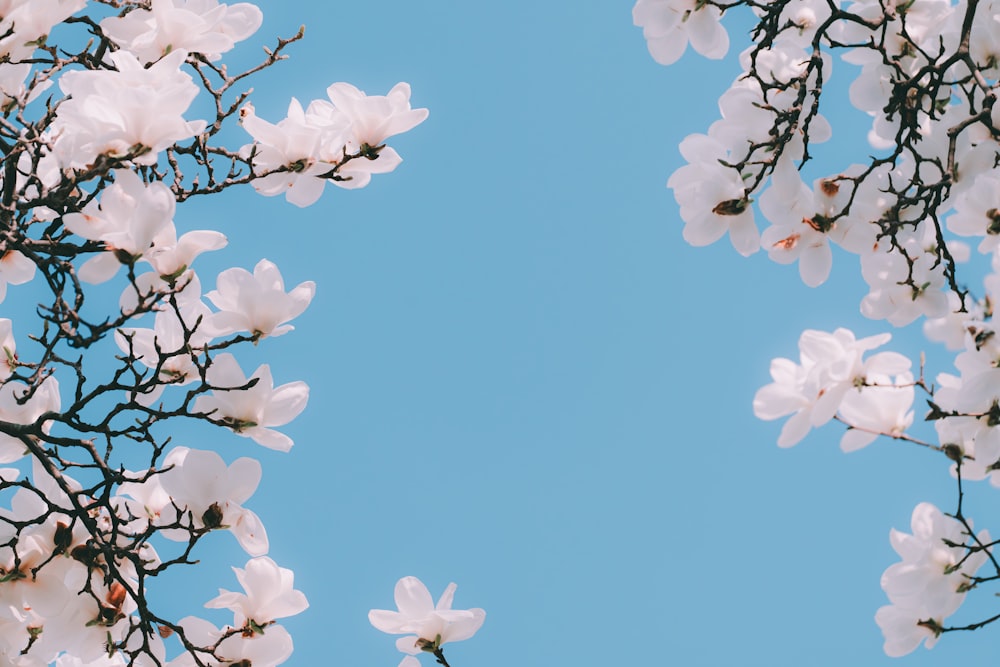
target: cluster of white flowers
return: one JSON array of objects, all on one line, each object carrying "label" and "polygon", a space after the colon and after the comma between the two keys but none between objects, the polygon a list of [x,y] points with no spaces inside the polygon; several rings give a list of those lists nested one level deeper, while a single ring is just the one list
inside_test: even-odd
[{"label": "cluster of white flowers", "polygon": [[864,359],[863,354],[889,341],[891,335],[887,334],[856,340],[852,332],[843,328],[831,333],[808,330],[801,335],[799,343],[801,364],[782,358],[771,361],[771,375],[774,381],[757,392],[753,405],[755,414],[760,419],[770,420],[792,415],[783,428],[778,440],[780,446],[789,447],[801,441],[812,428],[826,423],[839,413],[840,419],[850,427],[841,441],[843,451],[854,451],[871,443],[880,434],[901,435],[913,422],[913,377],[909,372],[910,360],[896,352],[880,352]]},{"label": "cluster of white flowers", "polygon": [[[684,238],[693,245],[711,244],[728,233],[734,248],[745,257],[763,248],[775,263],[797,263],[802,282],[815,288],[829,279],[837,247],[857,257],[869,292],[860,298],[860,313],[902,327],[922,319],[926,338],[958,353],[954,373],[939,373],[933,384],[912,374],[910,361],[895,352],[867,353],[889,341],[889,334],[858,339],[848,330],[803,332],[799,342],[800,360],[775,359],[770,366],[773,382],[756,392],[754,414],[767,421],[788,416],[777,441],[784,448],[800,442],[810,430],[835,418],[847,427],[840,446],[847,452],[867,446],[879,436],[908,440],[945,454],[961,493],[961,481],[987,479],[1000,487],[1000,346],[992,315],[1000,294],[1000,107],[994,103],[1000,86],[1000,4],[991,0],[830,1],[794,0],[780,3],[638,0],[632,13],[655,59],[667,65],[678,60],[689,42],[704,57],[722,58],[728,45],[722,17],[744,3],[760,22],[751,34],[755,42],[739,56],[743,72],[719,99],[720,118],[705,133],[688,136],[679,147],[686,162],[667,181],[678,202]],[[928,649],[945,630],[944,618],[956,611],[969,591],[1000,576],[988,534],[973,535],[960,510],[953,519],[925,502],[913,510],[913,535],[891,532],[892,544],[903,561],[887,569],[882,584],[892,604],[877,612],[888,655],[904,655],[926,640]],[[831,138],[833,128],[818,112],[824,82],[830,78],[836,50],[854,71],[848,98],[855,109],[871,117],[868,141],[874,154],[867,163],[847,165],[807,185],[801,175],[815,145]],[[966,240],[977,239],[980,264],[989,268],[981,295],[968,292],[958,276],[959,267],[975,258]],[[937,441],[913,435],[915,391],[926,393]],[[987,561],[998,571],[979,580],[975,572]]]},{"label": "cluster of white flowers", "polygon": [[[896,657],[910,653],[923,641],[928,649],[936,642],[944,626],[944,619],[956,611],[973,585],[972,578],[989,557],[983,546],[990,542],[988,531],[982,531],[973,537],[961,522],[944,514],[931,503],[920,503],[913,511],[911,522],[912,535],[892,529],[889,540],[902,561],[891,566],[883,574],[881,584],[892,604],[879,609],[875,617],[886,636],[885,650],[888,655]],[[971,538],[974,544],[971,555],[965,546]]]},{"label": "cluster of white flowers", "polygon": [[[267,557],[269,544],[265,527],[248,504],[262,476],[260,463],[245,456],[228,463],[213,451],[170,445],[151,426],[176,416],[206,421],[272,449],[288,452],[294,441],[280,430],[305,409],[310,389],[300,380],[277,385],[267,363],[247,375],[238,361],[238,347],[287,334],[314,297],[315,284],[307,281],[287,291],[279,267],[264,258],[251,270],[231,267],[217,275],[215,289],[202,294],[202,282],[192,265],[199,254],[226,246],[223,233],[204,229],[178,232],[181,201],[245,183],[266,195],[282,194],[299,207],[316,202],[328,181],[344,188],[364,187],[374,174],[395,170],[401,157],[384,141],[423,122],[427,109],[411,109],[409,85],[401,82],[384,96],[369,96],[348,83],[335,83],[305,110],[293,98],[287,119],[273,125],[257,117],[245,94],[222,104],[232,83],[281,59],[274,50],[260,67],[234,78],[218,60],[261,26],[262,12],[250,3],[225,4],[214,0],[155,0],[91,3],[81,0],[0,0],[0,102],[6,119],[0,128],[7,150],[3,187],[4,237],[0,241],[0,302],[10,285],[29,283],[43,266],[54,305],[40,307],[45,327],[28,351],[18,348],[10,319],[0,319],[0,465],[0,490],[0,664],[15,667],[276,666],[292,655],[292,639],[277,621],[307,609],[306,597],[293,587],[293,574]],[[194,615],[178,620],[157,616],[143,582],[174,564],[193,563],[192,551],[207,534],[229,530],[251,559],[235,574],[244,592],[221,591],[205,607],[233,611],[232,622],[221,628]],[[471,636],[483,621],[482,611],[450,611],[452,586],[426,622],[404,628],[439,643]],[[63,346],[86,348],[106,336],[114,336],[122,366],[111,380],[92,387],[81,366],[62,361]],[[116,279],[125,283],[116,312],[92,322],[81,312],[86,286]],[[149,467],[134,471],[108,458],[117,439],[150,445]],[[47,35],[66,19],[88,31],[81,50],[49,48]],[[240,122],[253,141],[235,151],[210,144],[226,121]],[[214,96],[217,119],[188,118],[197,96]],[[45,108],[28,107],[41,92],[58,83],[58,92]],[[409,584],[408,613],[424,602],[417,587]],[[181,172],[181,159],[202,170],[202,182]],[[79,468],[88,472],[86,485],[68,473]],[[109,414],[94,418],[94,403]],[[217,164],[230,159],[228,174]]]},{"label": "cluster of white flowers", "polygon": [[[284,193],[287,201],[301,207],[309,206],[320,198],[327,180],[342,188],[359,188],[368,185],[372,174],[393,171],[402,160],[397,152],[383,143],[387,138],[409,130],[427,118],[428,110],[409,108],[410,89],[407,83],[399,83],[385,96],[369,96],[348,83],[335,83],[326,90],[330,101],[314,100],[305,111],[294,97],[289,105],[287,117],[275,125],[256,117],[253,105],[247,105],[241,112],[243,126],[253,137],[256,142],[243,147],[243,154],[252,157],[256,172],[264,176],[253,183],[259,193],[270,196]],[[340,165],[349,154],[362,158]]]}]

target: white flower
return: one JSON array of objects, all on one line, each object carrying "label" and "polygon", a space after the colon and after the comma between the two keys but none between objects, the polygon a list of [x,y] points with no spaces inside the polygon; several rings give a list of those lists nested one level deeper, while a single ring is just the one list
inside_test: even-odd
[{"label": "white flower", "polygon": [[851,331],[840,327],[833,333],[811,330],[804,331],[799,340],[800,364],[781,358],[773,360],[771,366],[772,383],[760,389],[755,396],[753,404],[754,413],[760,419],[771,420],[792,414],[791,418],[785,423],[778,440],[778,446],[788,447],[798,443],[812,427],[824,424],[835,415],[849,390],[866,383],[869,375],[897,375],[906,372],[910,366],[909,360],[895,352],[881,352],[863,361],[863,353],[890,341],[889,333],[857,340]]},{"label": "white flower", "polygon": [[26,283],[33,279],[35,274],[35,264],[26,256],[15,250],[5,250],[0,244],[0,303],[5,299],[8,284],[18,285]]},{"label": "white flower", "polygon": [[840,445],[844,452],[856,451],[872,443],[881,433],[893,437],[902,435],[912,424],[915,415],[911,409],[914,399],[913,377],[909,372],[892,377],[869,372],[865,377],[866,384],[846,393],[839,409],[840,415],[849,428],[842,437]]},{"label": "white flower", "polygon": [[259,118],[251,104],[244,106],[240,113],[242,127],[253,137],[255,143],[241,147],[241,155],[252,157],[254,172],[262,176],[253,181],[254,190],[267,197],[285,193],[287,201],[299,207],[306,207],[316,202],[322,194],[327,179],[320,177],[331,171],[344,154],[344,124],[321,122],[314,114],[307,115],[298,101],[293,97],[288,108],[287,116],[276,125]]},{"label": "white flower", "polygon": [[212,315],[211,326],[217,335],[226,335],[244,330],[258,337],[279,336],[295,328],[285,323],[301,314],[309,304],[315,293],[315,284],[311,281],[303,282],[286,294],[282,277],[276,265],[264,258],[256,265],[252,274],[241,268],[232,268],[222,272],[217,278],[217,289],[204,295],[222,312]]},{"label": "white flower", "polygon": [[718,7],[695,0],[638,0],[633,8],[633,24],[642,28],[650,54],[660,64],[669,65],[677,61],[685,50],[689,42],[697,52],[708,58],[719,59],[726,54],[729,44],[728,35],[720,21],[722,13]]},{"label": "white flower", "polygon": [[173,226],[172,220],[176,204],[171,190],[159,180],[146,184],[133,170],[119,169],[114,172],[116,181],[105,189],[99,200],[92,200],[80,213],[69,213],[62,218],[67,229],[86,239],[103,242],[107,250],[84,263],[78,271],[81,280],[92,283],[102,283],[112,278],[122,264],[136,262],[152,248],[155,239]]},{"label": "white flower", "polygon": [[674,190],[674,195],[680,207],[680,214],[685,223],[683,238],[693,246],[703,246],[713,243],[728,232],[732,245],[742,255],[747,256],[759,250],[760,240],[749,196],[740,173],[735,169],[721,164],[730,158],[724,146],[710,136],[695,134],[685,138],[680,145],[680,152],[690,163],[681,167],[671,175],[667,185]]},{"label": "white flower", "polygon": [[294,577],[292,570],[279,567],[272,559],[264,556],[248,560],[245,569],[232,568],[246,594],[242,594],[219,589],[219,596],[204,605],[209,608],[228,608],[235,612],[235,626],[244,627],[249,620],[258,627],[262,628],[277,619],[299,614],[308,607],[308,603],[302,591],[293,589]]},{"label": "white flower", "polygon": [[[215,357],[207,372],[207,382],[215,388],[211,394],[198,397],[194,405],[194,412],[207,414],[214,420],[221,421],[239,435],[252,438],[255,442],[269,448],[287,452],[294,445],[291,438],[270,428],[287,424],[300,414],[308,401],[309,387],[302,381],[288,383],[274,388],[269,366],[263,363],[249,379],[245,377],[233,355],[223,352]],[[256,380],[253,387],[240,388]]]},{"label": "white flower", "polygon": [[395,586],[395,600],[398,611],[372,609],[369,613],[369,619],[374,627],[386,633],[411,635],[397,639],[397,648],[403,652],[414,655],[423,650],[434,650],[445,643],[468,639],[480,628],[485,619],[485,610],[478,608],[463,610],[451,610],[456,584],[450,583],[435,606],[426,586],[416,577],[408,576],[400,579]]},{"label": "white flower", "polygon": [[75,70],[66,72],[59,79],[60,89],[70,98],[60,104],[52,129],[54,144],[53,149],[62,167],[85,168],[102,155],[129,159],[138,164],[149,165],[155,163],[159,152],[177,142],[200,133],[205,127],[205,121],[185,121],[183,115],[200,90],[188,75],[180,70],[187,54],[182,51],[175,51],[146,69],[129,51],[120,50],[108,55],[118,70]]},{"label": "white flower", "polygon": [[262,12],[251,3],[221,4],[214,0],[151,0],[151,10],[137,8],[122,17],[109,17],[100,22],[101,29],[111,39],[144,62],[153,62],[175,50],[204,54],[209,60],[217,60],[223,53],[232,49],[236,43],[252,35],[262,25]]},{"label": "white flower", "polygon": [[[216,452],[175,447],[164,460],[165,472],[159,476],[162,488],[182,511],[189,513],[193,527],[197,529],[210,529],[229,528],[246,552],[253,556],[264,555],[268,549],[268,539],[263,525],[256,514],[241,505],[255,492],[261,477],[261,467],[258,461],[243,456],[227,466]],[[187,530],[162,530],[161,534],[171,539],[186,541],[190,536]],[[165,508],[149,508],[155,513],[161,513]]]},{"label": "white flower", "polygon": [[[962,522],[944,515],[936,506],[925,502],[916,506],[911,517],[911,535],[892,529],[889,540],[902,561],[889,567],[882,576],[881,585],[893,605],[879,609],[876,617],[885,637],[885,652],[892,656],[904,655],[915,649],[923,639],[931,649],[940,633],[944,618],[955,612],[961,604],[969,587],[970,579],[987,559],[987,553],[981,548],[969,555],[967,546],[971,538]],[[981,531],[972,543],[989,544],[990,538],[986,531]]]},{"label": "white flower", "polygon": [[[33,424],[47,412],[58,412],[61,405],[58,380],[53,376],[49,376],[37,387],[29,400],[21,402],[28,391],[28,387],[20,382],[8,382],[0,386],[0,420],[11,423],[26,425]],[[0,433],[0,463],[9,463],[22,458],[27,452],[25,445],[20,438]],[[50,425],[48,421],[41,427],[47,433]]]},{"label": "white flower", "polygon": [[364,157],[347,162],[338,171],[341,180],[332,181],[339,187],[349,189],[364,187],[369,183],[372,174],[391,172],[403,161],[395,150],[384,145],[385,139],[411,129],[425,120],[429,113],[426,108],[412,109],[410,105],[410,86],[404,82],[397,83],[386,96],[368,95],[351,84],[342,82],[333,84],[326,90],[331,103],[319,99],[310,104],[307,116],[317,121],[344,128],[345,151],[349,153],[362,153]]}]

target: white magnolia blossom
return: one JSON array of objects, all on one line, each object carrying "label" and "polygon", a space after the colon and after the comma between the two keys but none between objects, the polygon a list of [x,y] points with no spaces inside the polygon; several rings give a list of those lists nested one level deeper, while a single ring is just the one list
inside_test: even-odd
[{"label": "white magnolia blossom", "polygon": [[210,325],[218,336],[244,331],[258,337],[279,336],[295,328],[285,323],[298,316],[307,308],[315,293],[315,283],[311,281],[301,283],[286,294],[282,277],[276,265],[262,258],[251,273],[241,268],[232,268],[220,273],[217,279],[217,289],[204,295],[221,311],[211,316]]},{"label": "white magnolia blossom", "polygon": [[183,116],[199,91],[189,75],[180,69],[186,57],[185,51],[175,51],[147,68],[130,52],[121,50],[108,55],[116,70],[77,70],[65,72],[59,79],[60,90],[69,98],[59,106],[57,116],[52,126],[55,154],[63,167],[87,169],[101,156],[128,159],[137,164],[154,164],[160,151],[173,144],[201,133],[207,124],[203,121],[186,121]]},{"label": "white magnolia blossom", "polygon": [[15,250],[6,250],[0,249],[0,284],[0,303],[6,298],[8,284],[19,285],[29,282],[34,278],[36,269],[35,264],[26,256]]},{"label": "white magnolia blossom", "polygon": [[840,418],[850,427],[842,437],[840,445],[843,451],[849,452],[858,450],[873,442],[880,435],[895,437],[902,436],[913,423],[914,415],[912,408],[915,395],[912,373],[903,373],[894,377],[869,371],[865,377],[866,384],[846,393],[839,407]]},{"label": "white magnolia blossom", "polygon": [[[61,403],[58,380],[54,376],[50,376],[34,389],[29,398],[29,387],[21,382],[8,381],[0,386],[0,421],[26,425],[34,424],[44,415],[50,412],[55,413],[59,411]],[[0,463],[9,463],[19,460],[28,453],[26,445],[20,438],[0,432]],[[42,426],[46,433],[52,424],[46,421]]]},{"label": "white magnolia blossom", "polygon": [[99,200],[94,200],[78,213],[71,213],[63,216],[63,224],[72,232],[87,239],[102,242],[107,250],[84,263],[78,272],[82,281],[100,283],[111,279],[122,264],[133,264],[151,250],[155,239],[171,226],[176,204],[171,190],[159,180],[146,184],[138,175],[129,170],[115,170],[115,182],[105,189]]},{"label": "white magnolia blossom", "polygon": [[244,627],[249,622],[262,629],[277,619],[299,614],[309,606],[303,592],[293,589],[294,577],[292,571],[278,566],[275,562],[266,556],[248,560],[245,569],[232,568],[245,592],[240,594],[219,588],[219,596],[204,605],[210,608],[229,608],[235,613],[235,627]]},{"label": "white magnolia blossom", "polygon": [[728,233],[734,247],[741,255],[748,256],[760,248],[760,235],[755,223],[749,195],[739,172],[722,164],[729,159],[729,155],[721,143],[706,135],[690,135],[681,143],[680,150],[689,163],[673,173],[666,184],[672,189],[680,207],[680,214],[685,223],[683,234],[685,240],[692,245],[701,246],[713,243]]},{"label": "white magnolia blossom", "polygon": [[666,65],[676,62],[683,54],[689,42],[698,53],[706,57],[716,59],[722,58],[728,50],[729,43],[728,34],[720,22],[722,13],[716,6],[692,0],[638,0],[633,9],[633,23],[641,28],[650,53],[657,62]]},{"label": "white magnolia blossom", "polygon": [[270,428],[288,424],[303,411],[308,400],[309,388],[304,382],[296,381],[274,388],[270,367],[266,364],[260,366],[249,379],[244,375],[233,355],[224,352],[214,358],[206,376],[208,382],[214,389],[211,394],[198,397],[194,405],[194,412],[204,413],[214,420],[218,420],[239,435],[250,438],[263,446],[281,451],[287,451],[294,445],[291,438]]},{"label": "white magnolia blossom", "polygon": [[[427,118],[428,109],[411,109],[409,84],[399,83],[385,96],[369,96],[349,83],[335,83],[326,90],[330,101],[314,99],[305,110],[295,98],[291,100],[286,118],[274,125],[257,117],[252,104],[241,109],[241,123],[256,142],[242,147],[242,154],[252,158],[255,171],[263,176],[253,182],[255,189],[263,195],[272,196],[284,193],[289,202],[302,207],[310,205],[319,199],[328,181],[342,188],[352,189],[367,186],[372,174],[391,172],[402,160],[392,147],[382,145],[385,139],[413,128]],[[360,154],[360,157],[344,162],[348,154]]]},{"label": "white magnolia blossom", "polygon": [[108,17],[100,22],[103,32],[142,61],[147,63],[154,62],[174,51],[200,53],[210,60],[218,60],[222,54],[232,49],[236,43],[250,37],[260,26],[264,17],[257,6],[245,2],[228,5],[214,0],[151,0],[150,9],[137,8],[123,16]]},{"label": "white magnolia blossom", "polygon": [[[180,508],[183,523],[190,521],[195,529],[229,529],[250,556],[259,556],[268,552],[268,539],[263,525],[256,514],[241,505],[255,492],[261,477],[261,468],[258,461],[243,456],[227,466],[219,455],[211,451],[175,447],[164,460],[165,471],[158,480],[170,503],[150,511],[162,517],[170,507]],[[188,540],[188,531],[171,529],[160,531],[164,536],[173,539]],[[133,498],[144,497],[148,500],[154,496],[141,494]],[[127,488],[133,494],[135,486]]]},{"label": "white magnolia blossom", "polygon": [[246,145],[241,149],[242,154],[252,158],[255,170],[261,177],[252,182],[255,190],[266,197],[284,193],[288,202],[301,207],[309,206],[317,201],[325,188],[326,176],[344,155],[345,127],[339,124],[322,123],[313,115],[308,116],[297,99],[293,98],[289,105],[286,118],[274,125],[258,117],[252,104],[241,109],[241,125],[254,138],[254,143]]},{"label": "white magnolia blossom", "polygon": [[0,382],[7,380],[15,370],[17,366],[16,341],[13,336],[12,321],[6,318],[0,318]]},{"label": "white magnolia blossom", "polygon": [[397,639],[397,648],[404,653],[415,655],[424,650],[433,650],[446,643],[469,639],[482,626],[486,615],[484,609],[453,610],[452,607],[456,584],[450,583],[435,606],[427,587],[417,577],[407,576],[397,582],[394,596],[398,611],[372,609],[369,613],[369,619],[374,627],[386,633],[409,635]]},{"label": "white magnolia blossom", "polygon": [[[892,529],[889,540],[902,561],[889,567],[882,576],[881,584],[892,604],[878,610],[876,617],[885,637],[885,650],[888,655],[896,657],[912,652],[923,641],[928,649],[933,647],[944,625],[944,619],[954,613],[962,603],[972,583],[970,579],[987,560],[986,551],[978,549],[968,556],[966,547],[972,537],[960,521],[945,515],[931,503],[920,503],[913,511],[911,522],[912,535]],[[990,543],[989,533],[981,530],[971,542],[980,545]]]},{"label": "white magnolia blossom", "polygon": [[[774,382],[760,389],[753,400],[754,414],[760,419],[771,420],[792,415],[783,427],[778,440],[779,446],[788,447],[798,443],[812,427],[823,425],[835,416],[850,391],[892,375],[899,375],[909,370],[910,360],[896,352],[881,352],[864,359],[863,354],[890,341],[891,335],[885,334],[857,339],[851,331],[841,328],[832,333],[810,330],[804,331],[799,341],[800,363],[781,358],[771,361],[771,375]],[[866,418],[862,421],[883,423],[881,418]],[[865,409],[853,408],[856,415],[866,414]]]},{"label": "white magnolia blossom", "polygon": [[[187,637],[200,646],[218,646],[215,652],[218,659],[199,657],[203,665],[210,667],[227,667],[231,665],[252,665],[252,667],[275,667],[286,661],[292,653],[293,645],[291,637],[282,626],[269,626],[265,632],[242,633],[238,632],[222,640],[227,629],[221,630],[208,621],[195,617],[186,617],[179,622]],[[190,653],[184,653],[170,663],[170,667],[201,667]]]}]

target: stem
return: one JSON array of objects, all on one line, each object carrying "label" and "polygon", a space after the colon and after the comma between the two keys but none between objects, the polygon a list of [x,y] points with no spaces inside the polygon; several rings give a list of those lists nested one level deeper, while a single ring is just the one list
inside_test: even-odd
[{"label": "stem", "polygon": [[439,647],[432,652],[436,659],[436,662],[444,667],[450,667],[443,653],[443,649]]}]

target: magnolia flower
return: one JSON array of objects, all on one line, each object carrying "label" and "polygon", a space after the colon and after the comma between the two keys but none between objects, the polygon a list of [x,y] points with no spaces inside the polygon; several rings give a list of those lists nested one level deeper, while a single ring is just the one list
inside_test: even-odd
[{"label": "magnolia flower", "polygon": [[[270,428],[287,424],[300,414],[308,401],[309,388],[304,382],[296,381],[274,388],[269,365],[261,365],[250,379],[245,377],[233,355],[223,352],[215,357],[207,372],[207,380],[214,388],[212,394],[200,396],[195,402],[193,411],[208,414],[211,418],[222,422],[239,435],[252,438],[255,442],[269,448],[287,452],[294,445],[291,438]],[[252,387],[243,388],[253,380],[257,380]]]},{"label": "magnolia flower", "polygon": [[291,99],[286,118],[275,125],[257,117],[252,103],[240,109],[241,126],[254,138],[255,143],[242,146],[241,155],[252,159],[255,174],[261,176],[252,182],[256,191],[265,196],[273,196],[284,193],[288,202],[304,208],[316,202],[322,194],[327,179],[323,178],[344,155],[344,123],[318,122],[314,114],[307,115],[296,98]]},{"label": "magnolia flower", "polygon": [[[58,382],[55,377],[49,375],[35,390],[30,399],[22,402],[29,388],[20,382],[9,382],[0,386],[0,420],[16,424],[31,425],[48,412],[58,412],[61,405]],[[5,434],[0,434],[0,463],[9,463],[22,458],[27,452],[25,445],[20,438]],[[51,423],[45,422],[41,428],[47,433]]]},{"label": "magnolia flower", "polygon": [[285,292],[283,279],[276,265],[263,258],[255,267],[253,274],[241,268],[232,268],[220,273],[217,279],[217,289],[204,295],[221,311],[212,316],[210,324],[216,334],[221,336],[245,330],[258,337],[277,336],[291,331],[294,327],[284,323],[300,315],[309,304],[315,292],[315,284],[311,281],[303,282],[289,292]]},{"label": "magnolia flower", "polygon": [[[216,452],[176,447],[164,459],[165,472],[160,475],[160,484],[173,503],[189,515],[195,529],[208,529],[229,528],[246,552],[253,556],[264,555],[268,549],[268,539],[262,523],[256,514],[241,505],[255,492],[261,477],[261,467],[258,461],[243,456],[227,466]],[[190,534],[184,530],[162,530],[162,534],[170,539],[187,540]],[[165,507],[151,508],[149,514],[161,514]],[[149,499],[148,494],[137,494]]]},{"label": "magnolia flower", "polygon": [[109,17],[101,21],[101,29],[109,38],[145,62],[153,62],[176,50],[203,54],[210,60],[216,60],[234,47],[235,43],[252,35],[262,24],[262,12],[251,3],[221,4],[214,0],[152,0],[149,11],[138,7],[124,16]]},{"label": "magnolia flower", "polygon": [[0,303],[5,299],[8,284],[18,285],[26,283],[33,279],[35,274],[35,264],[23,254],[14,250],[5,250],[0,246]]},{"label": "magnolia flower", "polygon": [[187,639],[197,646],[215,646],[213,653],[218,659],[199,654],[197,663],[191,652],[185,652],[170,662],[168,667],[231,667],[235,665],[252,665],[252,667],[274,667],[286,661],[293,651],[292,638],[282,626],[275,625],[269,626],[265,632],[231,633],[224,639],[227,633],[215,627],[211,622],[195,617],[187,617],[178,622],[183,628]]},{"label": "magnolia flower", "polygon": [[397,639],[397,649],[412,656],[424,650],[435,651],[444,643],[470,639],[485,621],[485,610],[478,608],[467,610],[452,610],[453,597],[457,586],[451,582],[435,606],[426,586],[416,577],[408,576],[400,579],[395,586],[395,600],[398,611],[372,609],[369,613],[369,619],[374,627],[386,633],[410,635]]},{"label": "magnolia flower", "polygon": [[[965,546],[971,538],[962,522],[943,514],[936,506],[926,502],[916,505],[911,518],[912,535],[892,529],[889,540],[902,561],[889,567],[882,576],[881,585],[892,604],[877,610],[876,619],[885,637],[885,650],[888,655],[898,657],[913,651],[923,640],[927,648],[931,648],[937,640],[943,627],[943,620],[959,608],[969,587],[970,579],[987,560],[987,553],[981,548],[970,554]],[[974,542],[987,545],[991,541],[987,531],[980,531]]]},{"label": "magnolia flower", "polygon": [[[792,415],[783,427],[778,440],[778,446],[788,447],[798,443],[813,427],[827,423],[837,412],[850,389],[870,383],[869,377],[899,375],[909,370],[910,362],[906,357],[894,352],[881,352],[863,360],[863,353],[887,343],[891,335],[885,334],[857,339],[851,331],[840,327],[833,334],[814,330],[805,330],[799,340],[800,364],[784,358],[773,359],[771,366],[772,383],[760,389],[754,397],[753,407],[755,415],[760,419],[771,420]],[[844,448],[852,448],[856,443],[851,441]]]},{"label": "magnolia flower", "polygon": [[104,190],[99,201],[94,199],[81,212],[65,214],[62,222],[71,232],[90,240],[103,242],[108,250],[83,263],[78,272],[81,280],[92,283],[102,283],[112,278],[122,264],[134,263],[152,248],[155,239],[171,226],[176,204],[171,190],[159,180],[146,184],[133,170],[119,169],[114,172],[116,181]]},{"label": "magnolia flower", "polygon": [[650,54],[660,64],[669,65],[677,61],[684,52],[689,42],[698,53],[708,58],[720,59],[727,53],[729,44],[728,34],[720,22],[722,12],[718,7],[693,0],[638,0],[633,8],[633,24],[642,28]]},{"label": "magnolia flower", "polygon": [[914,414],[911,409],[914,399],[913,377],[909,372],[893,377],[869,373],[866,377],[867,384],[845,394],[839,410],[842,419],[849,427],[841,439],[840,448],[846,452],[856,451],[872,443],[881,433],[893,437],[900,436],[912,425]]},{"label": "magnolia flower", "polygon": [[242,628],[252,621],[252,627],[262,628],[277,619],[295,615],[305,610],[309,605],[302,591],[293,589],[294,575],[291,570],[279,567],[272,559],[265,556],[248,560],[245,569],[232,568],[246,594],[242,594],[219,589],[219,596],[204,605],[209,608],[228,608],[235,612],[235,625]]},{"label": "magnolia flower", "polygon": [[674,195],[680,207],[680,214],[685,223],[683,238],[693,246],[703,246],[713,243],[727,233],[735,249],[742,255],[747,256],[757,251],[760,246],[759,232],[754,222],[753,209],[740,172],[722,164],[731,158],[723,145],[710,136],[694,134],[685,138],[680,145],[681,153],[689,163],[681,167],[670,176],[667,185],[674,190]]},{"label": "magnolia flower", "polygon": [[390,137],[407,131],[426,120],[429,113],[426,108],[412,109],[410,105],[411,90],[409,84],[402,82],[396,84],[387,95],[368,95],[351,84],[340,81],[328,87],[327,94],[334,107],[349,123],[349,140],[347,145],[349,153],[361,149],[366,144],[372,147],[378,146]]},{"label": "magnolia flower", "polygon": [[395,150],[384,145],[385,139],[411,129],[425,120],[429,116],[426,108],[410,109],[410,86],[403,82],[396,84],[386,96],[368,95],[351,84],[340,82],[331,85],[326,91],[330,101],[317,100],[310,104],[306,114],[315,122],[343,129],[345,144],[343,150],[349,153],[361,153],[363,157],[343,164],[338,170],[339,180],[332,181],[340,188],[354,189],[366,186],[370,181],[372,174],[392,172],[403,160]]},{"label": "magnolia flower", "polygon": [[179,69],[186,59],[186,52],[176,50],[146,69],[129,51],[119,50],[107,56],[118,69],[74,70],[65,72],[59,79],[60,89],[70,98],[60,104],[52,128],[54,143],[53,149],[63,167],[85,168],[102,155],[119,158],[127,158],[137,164],[154,164],[159,152],[175,143],[200,133],[207,126],[204,121],[185,121],[183,115],[200,90],[189,75]]}]

